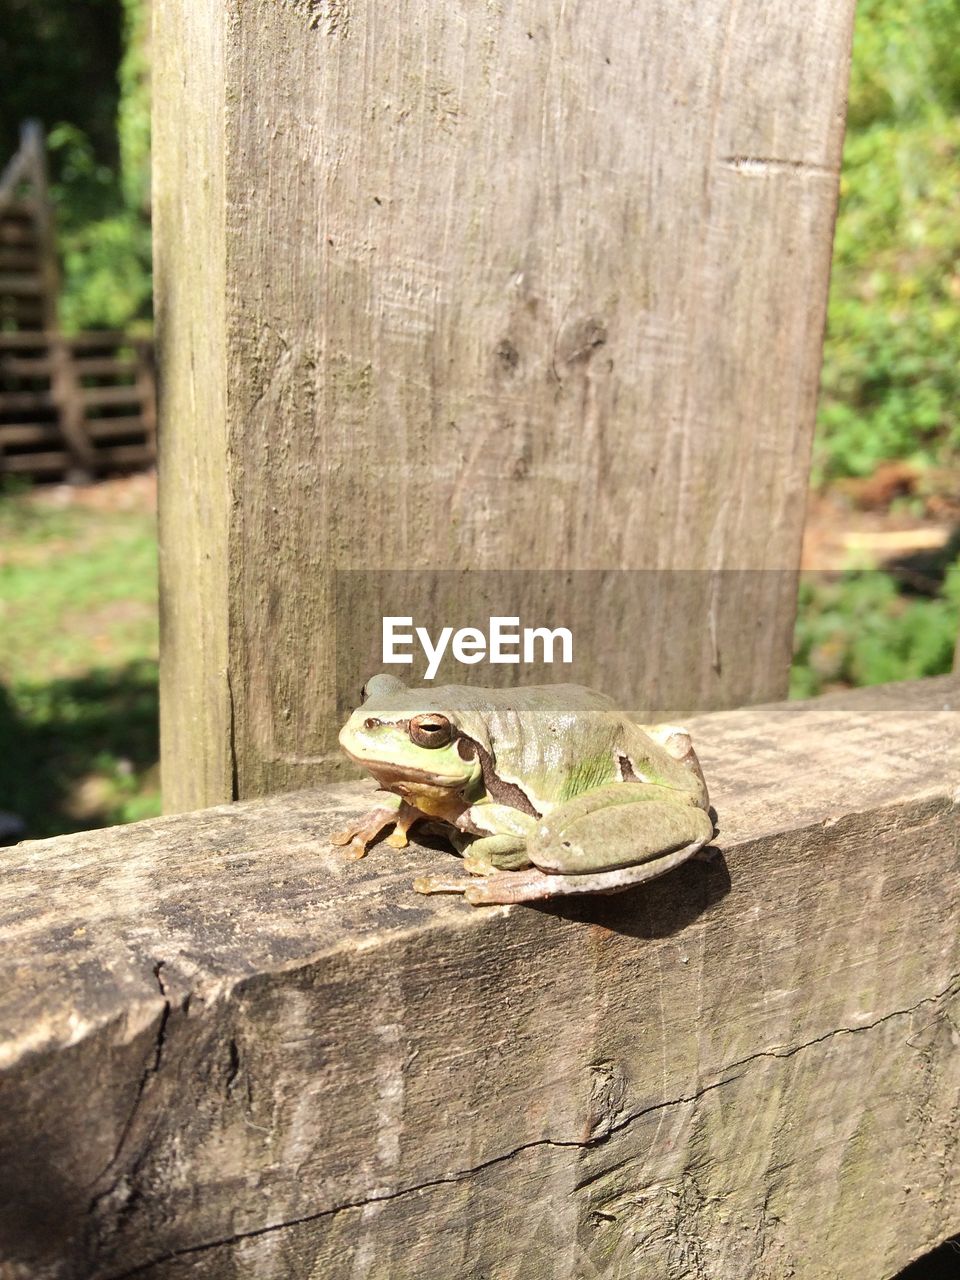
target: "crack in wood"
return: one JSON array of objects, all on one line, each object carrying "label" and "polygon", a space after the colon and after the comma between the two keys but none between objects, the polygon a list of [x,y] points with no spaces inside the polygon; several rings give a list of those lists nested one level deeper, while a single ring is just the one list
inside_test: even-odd
[{"label": "crack in wood", "polygon": [[[111,1177],[120,1163],[123,1152],[133,1131],[149,1084],[159,1074],[163,1060],[169,1019],[172,1011],[172,1002],[167,998],[167,989],[162,977],[162,972],[165,962],[160,960],[153,966],[153,974],[164,1001],[160,1014],[154,1041],[140,1076],[132,1106],[118,1138],[112,1157],[90,1185],[94,1187],[109,1177],[109,1184],[92,1196],[87,1211],[90,1222],[91,1243],[88,1247],[90,1256],[94,1256],[109,1231],[107,1204],[125,1185],[130,1186],[132,1180],[147,1156],[148,1144],[142,1145],[129,1169]],[[132,1192],[123,1197],[116,1216],[118,1222],[129,1212],[136,1195]]]},{"label": "crack in wood", "polygon": [[226,673],[226,682],[228,702],[228,758],[230,770],[231,786],[231,800],[235,802],[240,799],[239,788],[239,766],[237,744],[237,713],[236,702],[231,671],[228,666]]}]

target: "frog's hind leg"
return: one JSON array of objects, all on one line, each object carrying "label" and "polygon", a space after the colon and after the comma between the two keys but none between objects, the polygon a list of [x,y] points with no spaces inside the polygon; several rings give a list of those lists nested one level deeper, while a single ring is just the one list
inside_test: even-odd
[{"label": "frog's hind leg", "polygon": [[561,805],[542,820],[528,846],[529,859],[542,871],[564,875],[582,875],[615,870],[649,862],[681,849],[694,853],[714,836],[714,823],[706,811],[666,788],[657,786],[621,784],[589,793]]}]

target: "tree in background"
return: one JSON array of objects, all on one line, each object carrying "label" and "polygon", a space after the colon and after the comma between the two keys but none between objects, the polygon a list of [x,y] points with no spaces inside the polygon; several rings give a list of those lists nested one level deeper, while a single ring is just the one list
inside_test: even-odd
[{"label": "tree in background", "polygon": [[119,0],[0,0],[0,165],[17,149],[21,120],[39,118],[47,128],[66,120],[83,130],[101,164],[115,166],[119,157],[116,130],[118,88],[116,71],[122,51],[122,14]]},{"label": "tree in background", "polygon": [[152,293],[149,206],[149,0],[0,0],[0,116],[3,161],[16,149],[20,120],[38,117],[47,130],[53,197],[63,275],[61,321],[65,329],[129,329],[149,325]]}]

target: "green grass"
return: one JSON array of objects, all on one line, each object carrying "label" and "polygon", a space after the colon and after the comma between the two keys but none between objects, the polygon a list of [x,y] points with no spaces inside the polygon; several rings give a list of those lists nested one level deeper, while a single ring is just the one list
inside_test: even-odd
[{"label": "green grass", "polygon": [[38,503],[25,494],[0,495],[0,807],[24,818],[31,838],[132,820],[159,813],[157,703],[156,537],[153,517],[142,513],[97,512],[75,507],[61,509]]}]

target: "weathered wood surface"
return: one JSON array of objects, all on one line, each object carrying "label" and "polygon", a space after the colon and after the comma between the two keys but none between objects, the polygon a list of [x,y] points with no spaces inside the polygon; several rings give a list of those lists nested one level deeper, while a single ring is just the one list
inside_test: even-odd
[{"label": "weathered wood surface", "polygon": [[446,852],[376,848],[364,862],[344,861],[325,838],[363,799],[364,788],[345,785],[9,849],[0,883],[0,1065],[0,1252],[4,1278],[386,1278],[472,1276],[675,1280],[708,1277],[880,1280],[960,1227],[960,936],[960,683],[949,678],[705,717],[692,725],[720,817],[719,856],[621,896],[549,909],[468,907],[457,899],[421,899],[408,888],[413,873],[449,866]]},{"label": "weathered wood surface", "polygon": [[336,768],[333,572],[353,568],[773,569],[755,599],[756,579],[719,579],[695,618],[669,606],[678,580],[663,580],[665,625],[646,634],[647,597],[626,599],[617,636],[592,636],[593,602],[584,596],[567,624],[597,657],[588,681],[637,706],[733,706],[785,693],[840,156],[853,0],[720,0],[563,3],[421,5],[418,0],[252,0],[244,5],[157,0],[155,224],[161,337],[162,724],[165,803],[174,810],[316,782]]},{"label": "weathered wood surface", "polygon": [[[153,5],[154,21],[161,23],[154,39],[152,181],[154,236],[155,329],[158,370],[158,517],[159,535],[161,731],[165,793],[169,788],[168,808],[192,808],[234,797],[228,625],[228,496],[224,188],[224,88],[222,22],[229,9],[218,0],[177,0]],[[169,763],[180,759],[190,764],[181,772]]]}]

